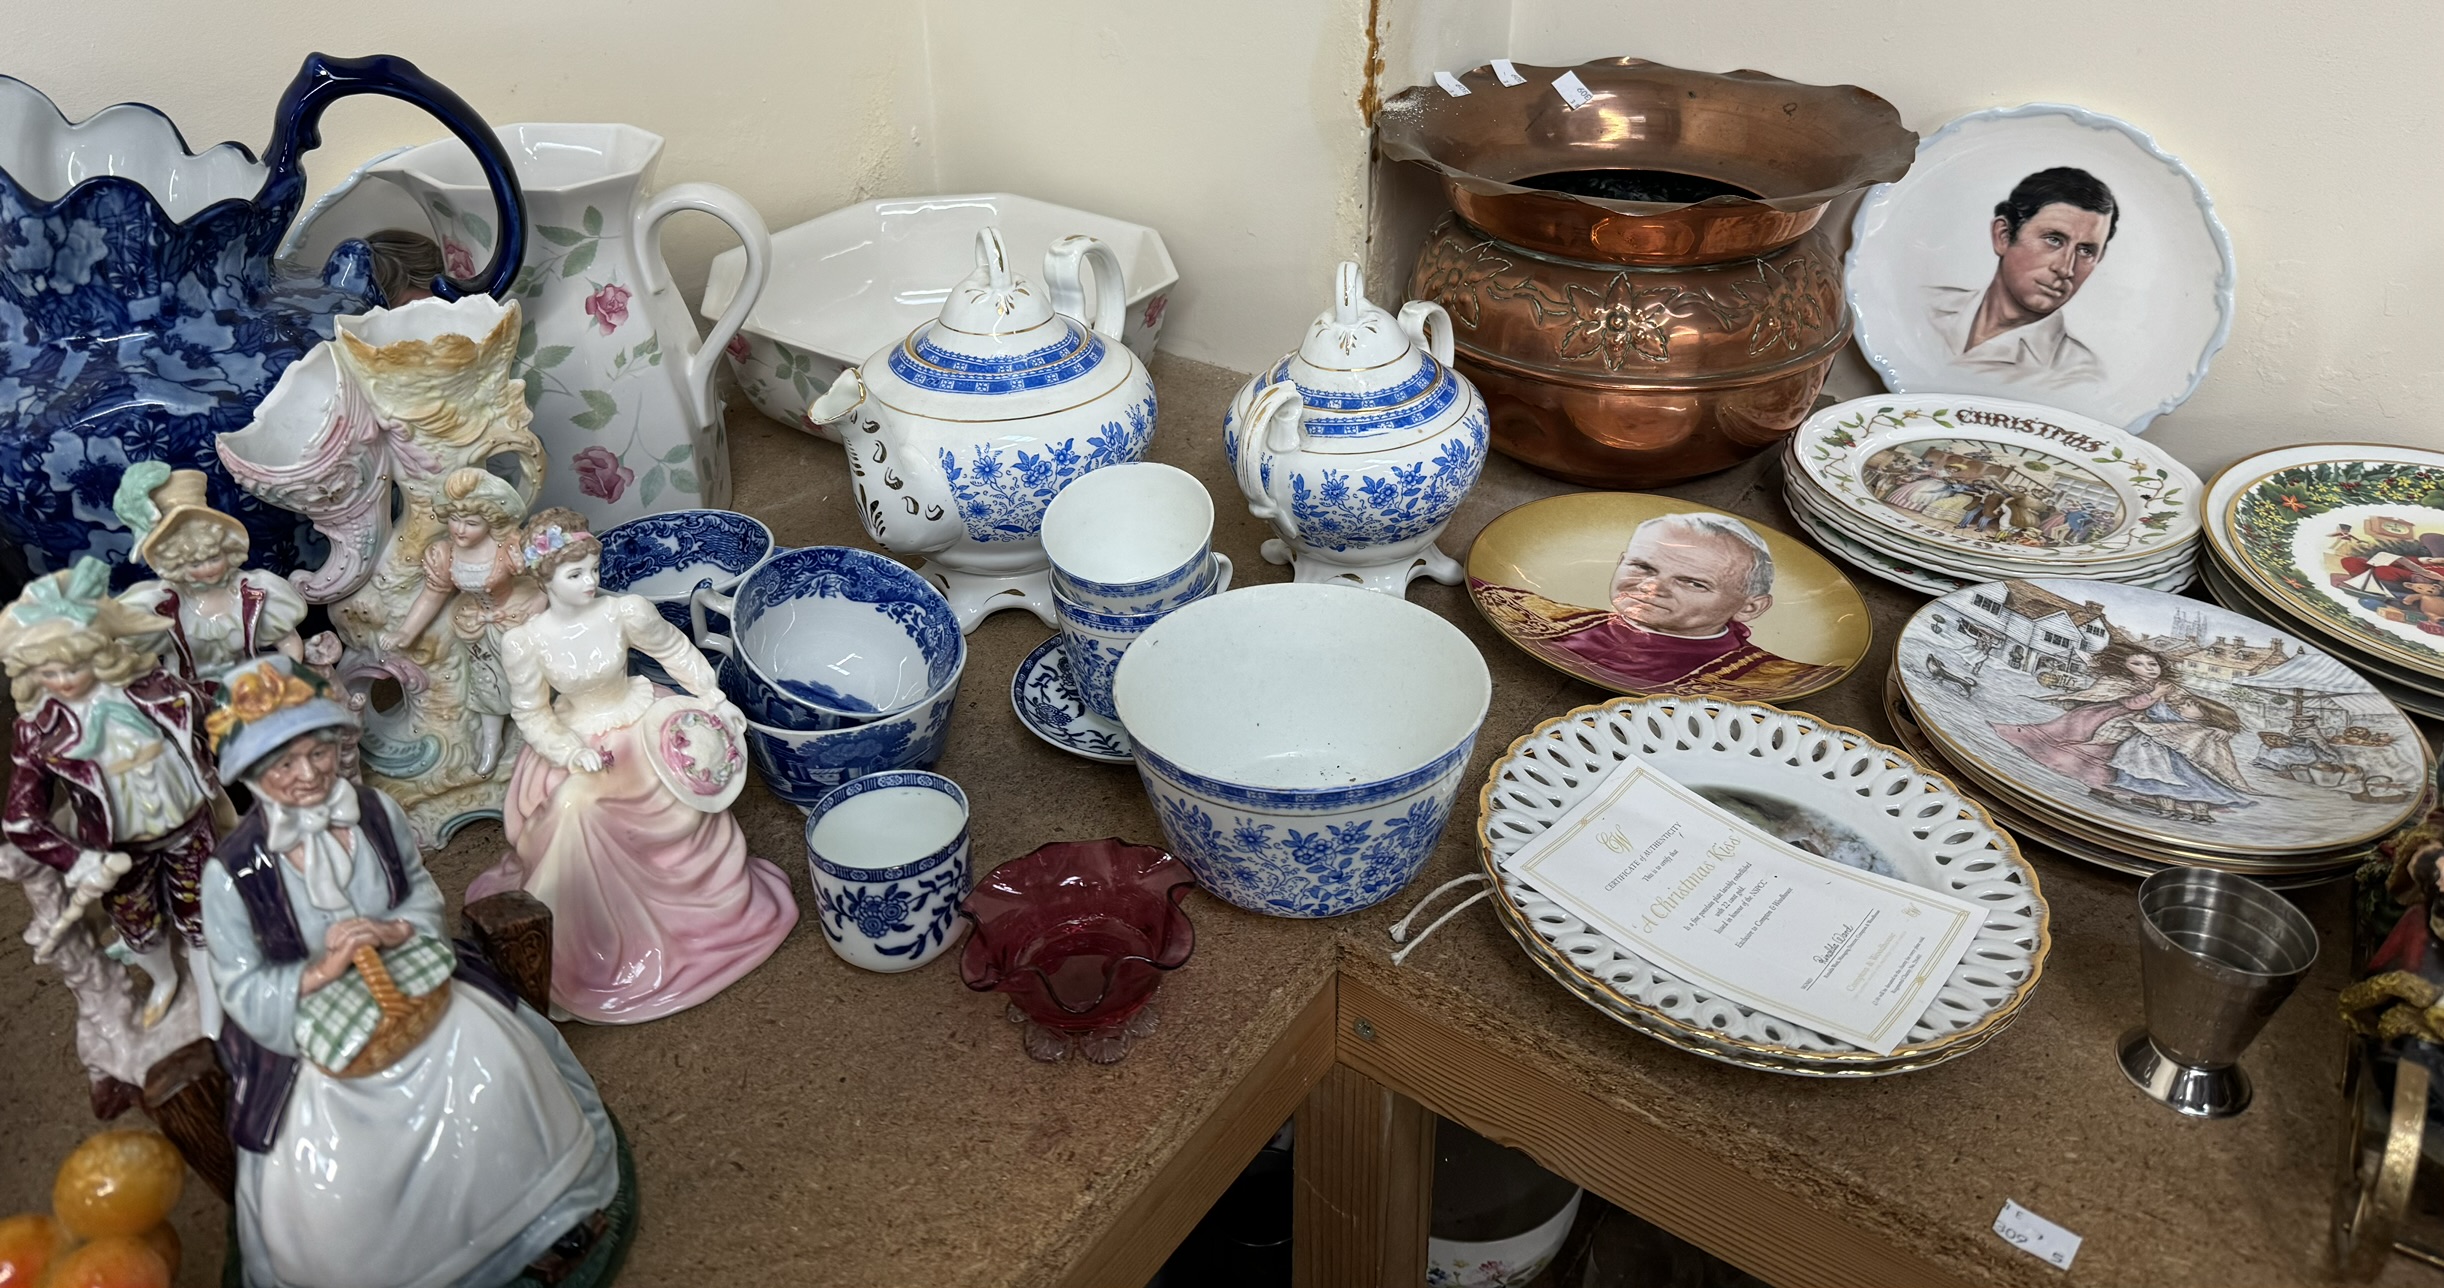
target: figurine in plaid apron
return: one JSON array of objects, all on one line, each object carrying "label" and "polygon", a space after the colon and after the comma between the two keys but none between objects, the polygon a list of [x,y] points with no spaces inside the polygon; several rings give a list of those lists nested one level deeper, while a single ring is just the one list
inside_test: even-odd
[{"label": "figurine in plaid apron", "polygon": [[527,1007],[476,957],[445,941],[442,896],[418,857],[404,812],[387,795],[339,776],[338,742],[355,717],[309,673],[275,656],[235,669],[211,725],[224,774],[249,784],[256,801],[204,870],[203,912],[214,980],[228,1017],[219,1041],[231,1082],[230,1132],[238,1148],[237,1229],[249,1288],[476,1288],[507,1283],[612,1200],[619,1187],[615,1134],[591,1081],[551,1025]]}]

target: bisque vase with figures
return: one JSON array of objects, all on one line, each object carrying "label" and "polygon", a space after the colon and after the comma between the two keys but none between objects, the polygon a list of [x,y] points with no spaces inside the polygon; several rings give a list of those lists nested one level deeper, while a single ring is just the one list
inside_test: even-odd
[{"label": "bisque vase with figures", "polygon": [[1270,521],[1278,537],[1261,548],[1269,562],[1292,564],[1297,581],[1341,583],[1398,595],[1419,575],[1457,585],[1463,570],[1435,542],[1484,467],[1489,431],[1486,405],[1472,384],[1452,368],[1451,320],[1438,303],[1410,302],[1395,317],[1367,301],[1358,264],[1344,261],[1338,271],[1332,307],[1317,317],[1299,349],[1248,380],[1225,415],[1224,449],[1252,514]]},{"label": "bisque vase with figures", "polygon": [[[642,596],[599,592],[600,544],[575,512],[552,508],[535,515],[525,530],[524,557],[545,595],[545,606],[501,637],[512,712],[523,736],[504,810],[508,851],[467,889],[470,901],[522,888],[553,911],[552,1004],[569,1017],[596,1023],[640,1023],[700,1004],[762,963],[794,926],[799,915],[786,877],[773,864],[751,855],[728,808],[749,772],[743,738],[747,718],[725,697],[703,655]],[[652,658],[687,691],[677,695],[627,671],[631,649]]]},{"label": "bisque vase with figures", "polygon": [[[1126,292],[1121,268],[1110,248],[1090,236],[1065,237],[1046,253],[1041,283],[1016,274],[996,229],[978,233],[975,270],[949,291],[940,316],[841,376],[807,413],[811,423],[837,427],[848,453],[855,501],[869,536],[889,550],[928,556],[921,571],[946,593],[967,631],[991,611],[1024,607],[1050,626],[1056,623],[1040,532],[1045,509],[1063,487],[1091,470],[1142,458],[1155,427],[1155,390],[1146,366],[1121,342]],[[1095,295],[1089,308],[1083,271],[1091,265]]]},{"label": "bisque vase with figures", "polygon": [[441,891],[421,862],[405,812],[380,790],[348,782],[339,772],[340,738],[356,717],[309,672],[273,657],[236,670],[211,721],[221,772],[248,785],[254,802],[203,871],[203,909],[214,983],[227,1016],[217,1040],[231,1090],[227,1124],[236,1155],[234,1281],[252,1288],[488,1288],[513,1282],[546,1257],[561,1265],[609,1254],[627,1227],[611,1219],[624,1189],[620,1140],[592,1081],[548,1020],[520,1002],[504,976],[470,947],[450,942]]},{"label": "bisque vase with figures", "polygon": [[510,568],[515,529],[542,480],[545,465],[518,379],[511,374],[522,312],[518,303],[471,296],[455,303],[431,298],[340,320],[338,339],[291,366],[245,430],[223,436],[219,447],[230,471],[251,491],[306,516],[331,545],[323,565],[291,576],[308,601],[326,605],[343,649],[330,669],[355,698],[369,698],[381,680],[396,684],[396,701],[365,706],[361,746],[364,775],[404,806],[420,845],[429,849],[470,820],[498,815],[515,746],[496,649],[499,630],[538,602]]},{"label": "bisque vase with figures", "polygon": [[296,516],[238,489],[213,452],[215,435],[240,428],[287,367],[331,337],[334,317],[382,303],[371,251],[360,241],[343,242],[316,274],[274,275],[274,251],[302,205],[308,183],[302,155],[319,142],[319,121],[337,99],[372,92],[421,106],[475,148],[485,208],[502,228],[498,255],[424,284],[447,296],[507,288],[522,253],[525,219],[507,158],[471,106],[403,59],[387,56],[347,59],[311,54],[280,98],[263,158],[234,142],[191,152],[174,124],[151,106],[122,102],[73,124],[34,87],[0,76],[0,533],[37,572],[65,570],[86,553],[119,565],[131,543],[111,505],[120,472],[133,461],[155,460],[207,474],[211,504],[247,527],[261,566],[284,571],[300,562]]}]

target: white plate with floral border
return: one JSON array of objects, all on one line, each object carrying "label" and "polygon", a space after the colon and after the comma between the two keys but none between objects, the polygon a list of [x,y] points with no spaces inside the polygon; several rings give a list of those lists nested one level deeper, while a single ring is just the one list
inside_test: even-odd
[{"label": "white plate with floral border", "polygon": [[[1901,751],[1853,730],[1769,705],[1686,698],[1621,699],[1548,720],[1514,742],[1492,766],[1479,798],[1480,864],[1495,886],[1497,914],[1534,963],[1576,995],[1625,1024],[1686,1052],[1766,1071],[1818,1077],[1877,1077],[1945,1063],[1982,1046],[2011,1021],[2034,991],[2049,947],[2048,912],[2034,869],[1977,805]],[[1547,829],[1627,754],[1637,754],[1659,770],[1783,838],[1834,858],[1975,901],[1988,914],[1971,950],[1900,1048],[1880,1056],[1797,1025],[1714,997],[1659,971],[1624,946],[1595,932],[1501,868],[1501,860]]]},{"label": "white plate with floral border", "polygon": [[[1996,570],[1966,559],[1952,560],[1942,552],[1910,547],[1890,534],[1860,524],[1833,505],[1800,487],[1785,487],[1785,506],[1808,533],[1829,544],[1840,556],[1855,563],[1877,557],[1925,578],[1948,580],[1951,584],[1936,590],[1934,580],[1910,584],[1938,595],[1984,582],[2033,575],[2046,570]],[[2068,574],[2174,592],[2185,589],[2196,578],[2199,559],[2195,547],[2158,564],[2101,572],[2090,569],[2063,570]],[[1878,574],[1897,580],[1892,569],[1877,569]]]},{"label": "white plate with floral border", "polygon": [[2165,451],[2099,421],[2035,404],[1962,395],[1885,395],[1834,405],[1812,415],[1795,436],[1791,451],[1809,485],[1865,522],[1915,544],[2043,570],[2141,565],[2174,555],[2200,539],[2202,488],[2196,475]]}]

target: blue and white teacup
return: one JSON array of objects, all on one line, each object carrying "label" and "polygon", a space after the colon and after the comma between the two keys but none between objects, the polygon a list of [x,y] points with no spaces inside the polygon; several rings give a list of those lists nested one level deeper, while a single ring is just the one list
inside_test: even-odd
[{"label": "blue and white teacup", "polygon": [[[742,579],[734,596],[700,588],[693,596],[692,634],[706,652],[737,656],[756,680],[799,710],[804,718],[782,724],[843,726],[869,722],[926,702],[963,668],[967,650],[956,615],[942,593],[918,574],[882,555],[850,547],[816,546],[778,552]],[[713,613],[730,614],[733,629],[726,634],[710,631],[706,618]]]},{"label": "blue and white teacup", "polygon": [[972,886],[968,798],[953,781],[931,772],[905,770],[866,775],[830,791],[809,811],[806,832],[812,878],[818,904],[818,923],[834,952],[852,965],[879,972],[902,972],[920,967],[941,954],[956,936],[958,907]]},{"label": "blue and white teacup", "polygon": [[[758,717],[759,694],[767,693],[734,657],[716,665],[724,693],[749,717],[744,741],[759,779],[773,795],[802,810],[812,808],[828,791],[863,775],[896,770],[932,768],[944,752],[957,702],[959,676],[955,673],[937,692],[905,710],[870,721],[822,729],[789,728]],[[783,715],[802,711],[789,707]]]},{"label": "blue and white teacup", "polygon": [[1166,611],[1203,597],[1205,582],[1218,575],[1227,583],[1230,561],[1209,548],[1214,506],[1203,484],[1183,470],[1157,463],[1137,462],[1097,469],[1064,487],[1046,510],[1041,532],[1055,593],[1091,612],[1122,616]]},{"label": "blue and white teacup", "polygon": [[1137,638],[1174,610],[1227,590],[1232,569],[1218,553],[1205,579],[1178,592],[1179,601],[1150,612],[1121,615],[1095,612],[1069,599],[1056,587],[1053,596],[1072,682],[1086,708],[1105,719],[1117,719],[1112,690],[1113,677],[1123,655]]}]

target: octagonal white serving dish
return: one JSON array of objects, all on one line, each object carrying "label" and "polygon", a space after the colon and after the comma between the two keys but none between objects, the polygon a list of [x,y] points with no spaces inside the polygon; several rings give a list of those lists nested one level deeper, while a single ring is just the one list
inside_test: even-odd
[{"label": "octagonal white serving dish", "polygon": [[[986,227],[998,228],[1013,263],[1039,263],[1050,244],[1073,234],[1088,234],[1109,245],[1120,261],[1126,289],[1124,342],[1143,361],[1150,361],[1178,275],[1160,235],[1149,227],[1013,194],[986,193],[881,199],[849,206],[773,234],[771,277],[727,355],[744,394],[766,416],[836,440],[836,430],[809,424],[803,413],[845,368],[857,365],[920,325],[938,318],[949,290],[974,269],[977,232]],[[735,249],[714,257],[699,312],[708,318],[718,317],[732,299],[743,271],[744,253]]]}]

